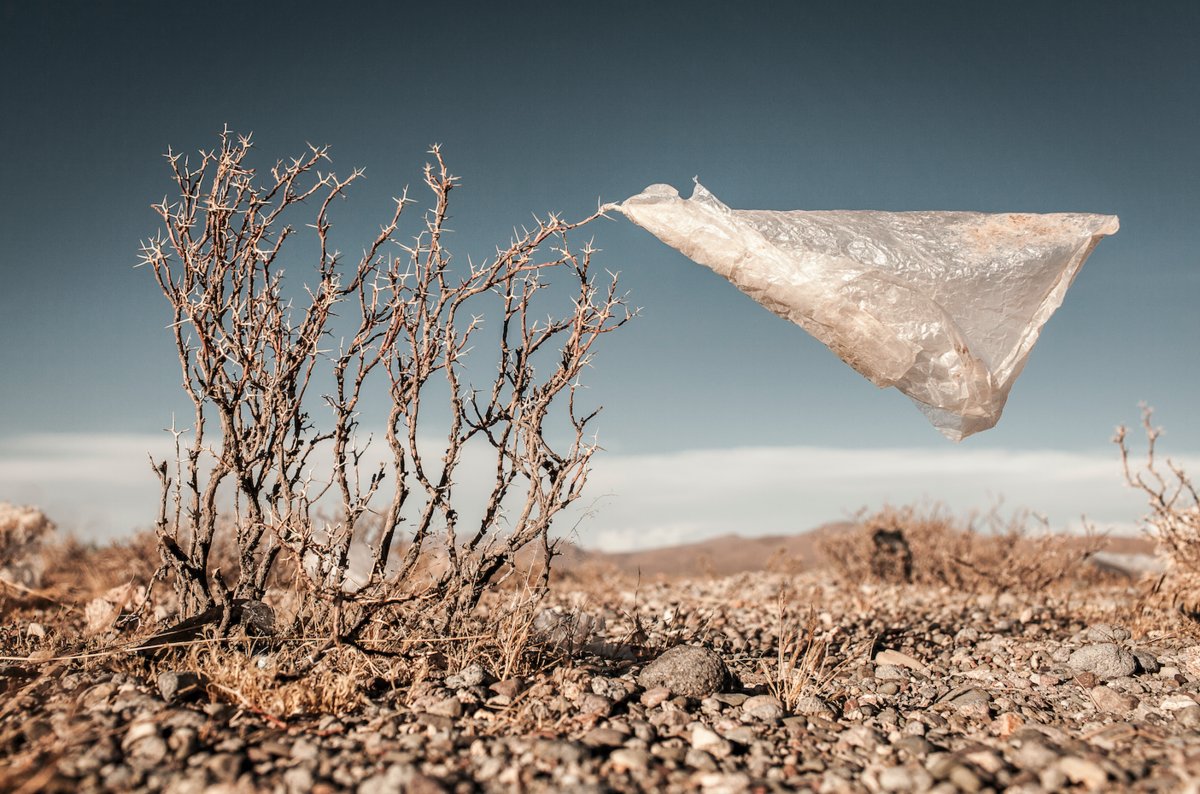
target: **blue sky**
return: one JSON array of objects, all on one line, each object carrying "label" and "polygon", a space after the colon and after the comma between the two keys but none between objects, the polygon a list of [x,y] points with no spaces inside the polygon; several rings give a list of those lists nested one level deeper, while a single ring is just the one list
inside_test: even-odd
[{"label": "blue sky", "polygon": [[997,427],[956,446],[944,440],[901,394],[875,389],[815,341],[620,217],[593,228],[604,266],[618,271],[643,315],[602,349],[588,396],[606,407],[597,427],[608,455],[597,462],[596,510],[579,528],[581,542],[617,548],[717,534],[796,531],[887,500],[943,499],[964,510],[1000,497],[1066,522],[1086,513],[1101,524],[1130,526],[1140,513],[1138,497],[1123,489],[1109,440],[1114,424],[1137,422],[1139,400],[1157,407],[1166,450],[1182,460],[1200,458],[1200,326],[1196,223],[1200,210],[1200,13],[1196,4],[1011,3],[675,4],[507,4],[482,11],[471,5],[227,4],[1,2],[0,7],[0,277],[0,500],[41,503],[66,527],[99,538],[150,522],[155,484],[143,457],[181,405],[165,307],[147,272],[133,269],[139,240],[156,230],[149,206],[170,190],[161,152],[210,146],[222,125],[253,133],[264,160],[296,152],[308,141],[332,144],[336,168],[368,170],[338,219],[348,240],[366,237],[405,184],[417,185],[427,146],[438,141],[463,182],[454,219],[458,253],[484,256],[535,210],[579,216],[661,181],[686,189],[695,174],[725,203],[738,208],[1032,211],[1085,211],[1120,215],[1122,231],[1099,245],[1036,346]]}]

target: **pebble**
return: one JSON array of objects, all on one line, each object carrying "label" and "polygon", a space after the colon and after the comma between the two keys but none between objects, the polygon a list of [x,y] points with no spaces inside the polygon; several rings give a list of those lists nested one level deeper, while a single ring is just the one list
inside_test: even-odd
[{"label": "pebble", "polygon": [[1193,707],[1200,705],[1195,699],[1187,695],[1179,694],[1174,694],[1163,699],[1160,704],[1160,709],[1168,711],[1173,711]]},{"label": "pebble", "polygon": [[1075,756],[1068,756],[1058,760],[1058,767],[1070,782],[1081,784],[1092,790],[1098,790],[1107,783],[1107,773],[1095,762]]},{"label": "pebble", "polygon": [[1161,669],[1161,665],[1157,657],[1151,652],[1144,650],[1134,650],[1133,653],[1138,666],[1138,672],[1153,674],[1159,673]]},{"label": "pebble", "polygon": [[613,751],[609,756],[609,760],[618,771],[627,771],[631,770],[642,771],[648,767],[651,758],[647,751],[637,748],[620,748]]},{"label": "pebble", "polygon": [[640,703],[648,709],[655,708],[670,699],[671,695],[671,691],[669,687],[663,686],[659,686],[644,691],[640,699]]},{"label": "pebble", "polygon": [[490,685],[489,689],[498,695],[512,699],[514,698],[524,690],[525,684],[524,680],[520,678],[509,678],[494,683]]},{"label": "pebble", "polygon": [[1131,633],[1123,627],[1106,624],[1095,624],[1087,629],[1085,636],[1087,640],[1093,643],[1118,643],[1126,641],[1131,638]]},{"label": "pebble", "polygon": [[481,685],[485,683],[487,676],[486,672],[480,663],[473,663],[464,668],[458,673],[454,675],[447,676],[445,680],[445,687],[452,689],[458,689]]},{"label": "pebble", "polygon": [[753,719],[764,721],[775,721],[781,719],[784,715],[784,709],[782,704],[776,697],[769,695],[758,695],[746,699],[742,705],[742,713]]},{"label": "pebble", "polygon": [[617,747],[623,745],[627,738],[627,735],[611,728],[594,728],[583,736],[581,741],[586,745],[593,747]]},{"label": "pebble", "polygon": [[732,751],[730,743],[710,728],[702,725],[696,725],[693,729],[691,735],[691,745],[692,749],[705,752],[715,757],[722,758],[729,755]]},{"label": "pebble", "polygon": [[1011,712],[1006,712],[999,715],[992,724],[992,728],[995,733],[1002,738],[1006,738],[1024,726],[1025,720],[1018,714]]},{"label": "pebble", "polygon": [[458,718],[462,716],[464,712],[464,706],[462,701],[457,697],[447,697],[429,706],[426,713],[436,716],[454,718]]},{"label": "pebble", "polygon": [[158,689],[164,701],[168,703],[175,703],[198,699],[204,694],[205,683],[201,676],[194,672],[188,671],[163,671],[157,678]]},{"label": "pebble", "polygon": [[896,667],[906,667],[913,670],[922,671],[928,670],[927,665],[910,655],[895,650],[885,649],[876,654],[875,659],[876,664],[883,665],[890,665]]},{"label": "pebble", "polygon": [[1121,693],[1105,685],[1100,685],[1090,689],[1090,695],[1098,710],[1120,714],[1136,709],[1140,701],[1135,697]]},{"label": "pebble", "polygon": [[1191,706],[1174,711],[1175,721],[1185,728],[1192,729],[1200,728],[1200,706]]},{"label": "pebble", "polygon": [[1196,645],[1182,650],[1177,654],[1177,658],[1183,670],[1193,677],[1200,678],[1200,645]]}]

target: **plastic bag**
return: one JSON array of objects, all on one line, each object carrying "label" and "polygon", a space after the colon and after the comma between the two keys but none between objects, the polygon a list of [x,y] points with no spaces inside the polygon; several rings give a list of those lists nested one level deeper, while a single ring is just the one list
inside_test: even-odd
[{"label": "plastic bag", "polygon": [[714,270],[770,310],[805,329],[878,387],[892,386],[909,396],[944,435],[956,441],[995,425],[1043,325],[1061,304],[1066,290],[1100,238],[1118,231],[1118,217],[1092,214],[993,214],[966,212],[788,211],[730,210],[697,182],[692,197],[684,200],[670,185],[653,185],[617,206],[628,218],[692,259]]}]

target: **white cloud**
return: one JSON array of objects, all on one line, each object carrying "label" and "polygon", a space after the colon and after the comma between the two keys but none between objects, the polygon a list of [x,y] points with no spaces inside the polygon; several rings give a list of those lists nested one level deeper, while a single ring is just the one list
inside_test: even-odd
[{"label": "white cloud", "polygon": [[[1002,500],[1007,508],[1028,508],[1046,516],[1054,527],[1071,529],[1084,514],[1102,529],[1132,530],[1145,510],[1144,498],[1124,485],[1114,449],[1072,453],[1052,450],[974,450],[947,446],[943,448],[842,449],[814,447],[765,447],[690,450],[667,454],[600,454],[595,458],[589,488],[579,507],[561,520],[558,530],[587,546],[613,551],[675,544],[733,532],[750,535],[794,533],[847,517],[863,507],[938,501],[958,512],[985,509]],[[149,451],[158,459],[173,456],[170,435],[165,434],[33,434],[0,440],[0,500],[37,504],[62,526],[88,538],[104,539],[152,525],[159,485],[146,460]],[[465,496],[483,495],[489,464],[473,455],[459,472],[460,492]],[[1200,472],[1200,455],[1173,456],[1187,471]]]},{"label": "white cloud", "polygon": [[[597,458],[590,484],[593,494],[606,494],[602,509],[581,528],[581,541],[609,550],[644,548],[734,532],[745,535],[782,534],[797,532],[850,516],[860,508],[876,509],[886,503],[903,504],[941,502],[960,514],[1001,504],[1006,509],[1026,508],[1046,517],[1053,528],[1078,529],[1082,515],[1102,530],[1132,532],[1145,509],[1145,499],[1124,484],[1114,449],[1086,453],[1049,450],[965,450],[960,447],[852,450],[814,447],[776,447],[694,450],[658,455],[605,455]],[[1200,455],[1173,456],[1186,470],[1200,471]],[[681,539],[680,526],[688,528]]]}]

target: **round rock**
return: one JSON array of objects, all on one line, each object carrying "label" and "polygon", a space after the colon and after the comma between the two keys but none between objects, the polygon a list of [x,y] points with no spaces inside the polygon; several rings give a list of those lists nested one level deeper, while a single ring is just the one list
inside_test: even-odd
[{"label": "round rock", "polygon": [[1090,672],[1101,678],[1115,678],[1132,675],[1137,667],[1135,657],[1127,650],[1114,643],[1099,643],[1082,647],[1071,654],[1068,660],[1068,665],[1077,671]]},{"label": "round rock", "polygon": [[679,645],[666,651],[642,670],[638,682],[645,689],[649,690],[658,687],[666,687],[674,694],[694,698],[703,698],[721,690],[727,683],[729,674],[725,664],[719,655],[709,649],[697,646]]}]

